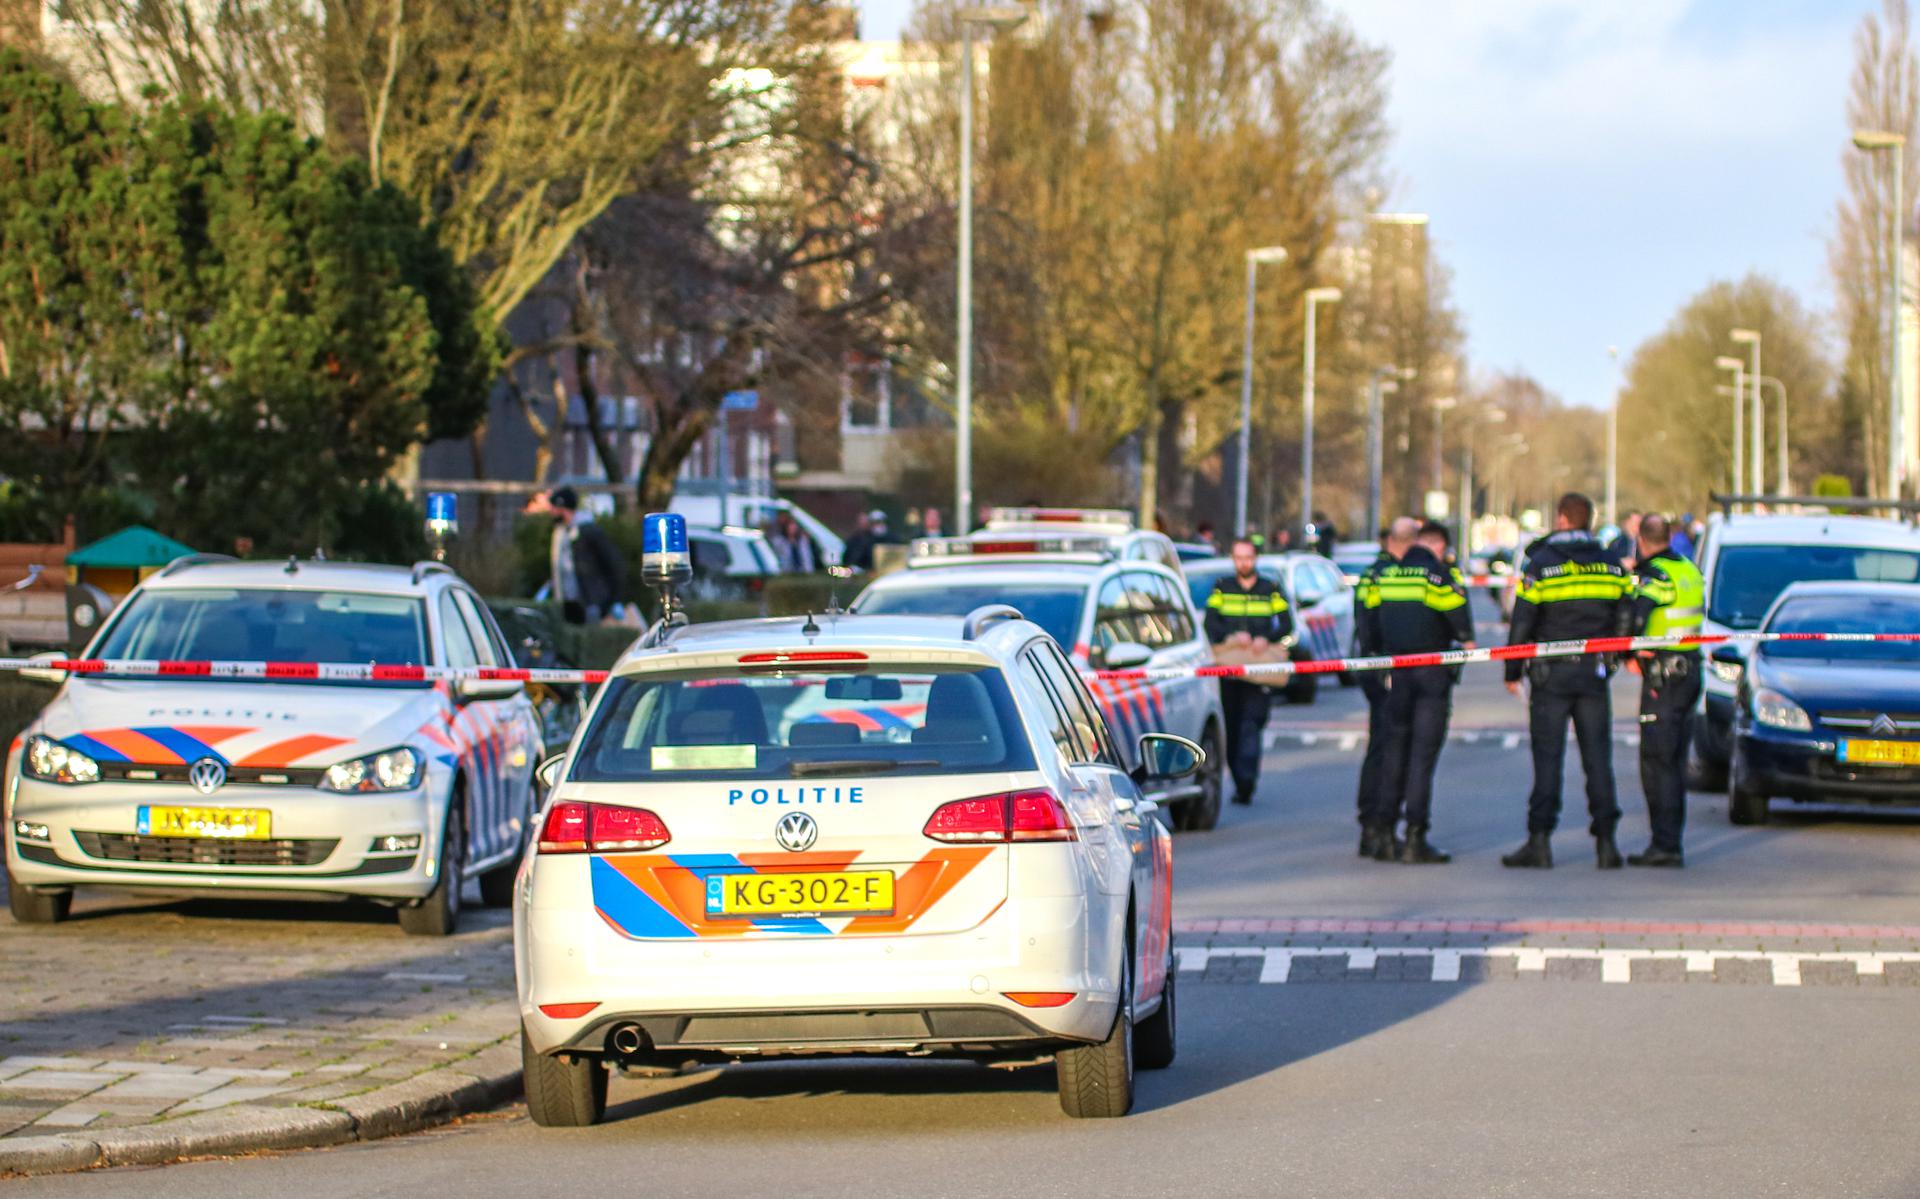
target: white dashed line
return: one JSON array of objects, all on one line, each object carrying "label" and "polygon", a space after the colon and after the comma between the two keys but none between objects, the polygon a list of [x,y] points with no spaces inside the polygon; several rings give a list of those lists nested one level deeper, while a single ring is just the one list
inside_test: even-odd
[{"label": "white dashed line", "polygon": [[1682,962],[1689,974],[1712,974],[1721,962],[1761,962],[1769,966],[1773,986],[1801,987],[1803,964],[1809,962],[1839,962],[1851,964],[1860,976],[1884,976],[1887,963],[1920,963],[1920,952],[1845,951],[1815,952],[1658,949],[1611,949],[1506,945],[1479,947],[1176,947],[1178,969],[1184,973],[1202,973],[1215,958],[1261,957],[1258,982],[1281,985],[1291,981],[1295,962],[1300,958],[1345,957],[1347,972],[1372,971],[1383,957],[1430,957],[1430,981],[1459,982],[1466,959],[1510,959],[1519,973],[1544,973],[1549,959],[1598,961],[1603,984],[1631,983],[1633,962],[1672,960]]}]

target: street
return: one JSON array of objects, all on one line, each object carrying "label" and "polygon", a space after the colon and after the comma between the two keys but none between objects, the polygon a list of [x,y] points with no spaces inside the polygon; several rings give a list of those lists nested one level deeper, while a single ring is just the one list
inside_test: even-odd
[{"label": "street", "polygon": [[[1277,708],[1263,786],[1252,808],[1229,808],[1216,832],[1181,835],[1176,848],[1182,1030],[1179,1060],[1166,1072],[1143,1074],[1137,1111],[1124,1121],[1073,1121],[1059,1113],[1050,1068],[991,1069],[954,1063],[835,1061],[765,1064],[648,1081],[616,1080],[606,1124],[577,1132],[537,1129],[518,1104],[427,1133],[356,1146],[14,1181],[21,1196],[194,1196],[692,1192],[812,1194],[1081,1194],[1097,1188],[1246,1195],[1911,1194],[1920,1188],[1920,1156],[1907,1127],[1906,1071],[1920,1040],[1920,886],[1912,866],[1920,815],[1783,809],[1767,828],[1728,825],[1723,795],[1692,798],[1686,870],[1596,872],[1579,798],[1562,823],[1553,871],[1502,870],[1496,857],[1520,841],[1528,771],[1521,706],[1482,668],[1463,684],[1437,790],[1434,841],[1457,855],[1450,866],[1410,867],[1357,860],[1351,798],[1366,716],[1359,691],[1328,686],[1314,708]],[[1629,680],[1620,684],[1615,716],[1623,850],[1644,845],[1647,826],[1635,766]],[[169,918],[167,937],[192,937],[193,922]],[[1571,763],[1567,794],[1582,794]]]}]

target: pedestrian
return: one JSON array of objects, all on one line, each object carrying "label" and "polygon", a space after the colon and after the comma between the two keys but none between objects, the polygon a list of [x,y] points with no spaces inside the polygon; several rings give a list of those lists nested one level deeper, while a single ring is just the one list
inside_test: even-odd
[{"label": "pedestrian", "polygon": [[[1375,807],[1363,832],[1363,847],[1370,837],[1375,860],[1440,865],[1452,857],[1428,842],[1434,770],[1446,737],[1456,673],[1451,665],[1393,669],[1381,722],[1385,744],[1380,761]],[[1449,538],[1444,526],[1430,521],[1423,525],[1403,516],[1390,529],[1388,548],[1398,561],[1380,569],[1363,613],[1368,642],[1389,655],[1437,653],[1474,644],[1470,605],[1464,582],[1446,560]],[[1396,845],[1395,831],[1404,817],[1405,839]]]},{"label": "pedestrian", "polygon": [[[1368,738],[1360,772],[1356,798],[1357,817],[1362,830],[1358,853],[1363,857],[1379,858],[1384,848],[1388,858],[1397,856],[1402,848],[1390,831],[1384,843],[1374,832],[1373,814],[1382,801],[1378,798],[1380,763],[1387,744],[1384,723],[1385,705],[1390,686],[1390,673],[1381,669],[1355,672],[1368,706]],[[1382,571],[1398,562],[1398,555],[1411,545],[1412,518],[1407,518],[1402,538],[1394,538],[1391,527],[1379,540],[1380,553],[1361,575],[1355,589],[1355,653],[1363,658],[1383,654],[1374,634],[1378,625],[1367,617],[1367,610],[1379,604],[1378,580]]]},{"label": "pedestrian", "polygon": [[878,509],[860,513],[856,518],[855,530],[846,539],[843,557],[845,565],[861,571],[873,571],[874,546],[881,544],[886,535],[887,525],[885,513]]},{"label": "pedestrian", "polygon": [[[1257,573],[1257,549],[1250,539],[1241,536],[1230,546],[1234,573],[1219,580],[1208,598],[1204,623],[1209,641],[1215,645],[1246,646],[1257,653],[1279,644],[1294,631],[1291,613],[1277,584]],[[1221,679],[1220,688],[1226,726],[1227,757],[1235,788],[1233,803],[1250,804],[1256,788],[1263,750],[1263,734],[1271,708],[1271,692],[1260,684],[1237,679]]]},{"label": "pedestrian", "polygon": [[1307,547],[1325,557],[1331,558],[1338,541],[1339,531],[1335,524],[1323,513],[1317,512],[1313,515],[1314,528],[1311,546]]},{"label": "pedestrian", "polygon": [[1622,520],[1618,534],[1607,543],[1607,550],[1614,558],[1630,571],[1633,567],[1637,550],[1636,541],[1641,518],[1640,512],[1630,510]]},{"label": "pedestrian", "polygon": [[[1501,860],[1506,867],[1551,868],[1550,839],[1560,815],[1567,725],[1571,720],[1581,756],[1598,868],[1615,869],[1623,864],[1613,837],[1619,818],[1611,756],[1610,664],[1601,656],[1587,655],[1506,663],[1507,688],[1521,696],[1523,672],[1530,685],[1530,734],[1534,776],[1527,814],[1528,841]],[[1554,532],[1530,545],[1513,612],[1510,644],[1617,636],[1625,624],[1632,582],[1625,569],[1591,533],[1593,502],[1582,494],[1568,492],[1557,503]]]},{"label": "pedestrian", "polygon": [[[1702,689],[1702,655],[1698,647],[1641,653],[1639,661],[1642,684],[1640,708],[1640,769],[1652,833],[1649,848],[1626,859],[1633,866],[1678,868],[1684,865],[1682,845],[1686,797],[1685,777],[1692,717]],[[1702,575],[1692,562],[1674,551],[1666,518],[1652,513],[1639,524],[1637,585],[1632,602],[1631,631],[1645,637],[1698,635],[1704,618],[1705,590]]]},{"label": "pedestrian", "polygon": [[937,538],[944,535],[943,524],[940,510],[933,507],[928,507],[923,514],[923,536],[930,538]]},{"label": "pedestrian", "polygon": [[781,572],[810,574],[817,570],[820,559],[812,538],[800,525],[790,511],[781,510],[775,518],[768,540]]},{"label": "pedestrian", "polygon": [[1678,555],[1688,561],[1694,561],[1696,557],[1696,541],[1694,533],[1694,516],[1690,512],[1682,515],[1677,524],[1671,528],[1671,549]]},{"label": "pedestrian", "polygon": [[1203,521],[1196,526],[1194,537],[1196,543],[1203,545],[1217,554],[1218,550],[1217,538],[1214,527],[1211,522]]},{"label": "pedestrian", "polygon": [[543,507],[555,520],[549,549],[551,596],[562,604],[563,619],[570,624],[598,624],[619,602],[625,567],[611,538],[594,523],[591,513],[580,510],[578,495],[572,487],[560,485],[545,494]]}]

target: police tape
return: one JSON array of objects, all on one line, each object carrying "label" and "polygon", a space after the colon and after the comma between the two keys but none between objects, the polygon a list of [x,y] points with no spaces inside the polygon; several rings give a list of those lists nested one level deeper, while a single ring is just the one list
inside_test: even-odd
[{"label": "police tape", "polygon": [[[1416,654],[1242,665],[1095,670],[1084,672],[1086,677],[1106,681],[1159,681],[1196,677],[1263,679],[1301,674],[1330,674],[1685,649],[1735,642],[1918,643],[1920,633],[1735,632],[1723,634],[1651,637],[1619,637],[1534,643]],[[201,660],[73,659],[43,658],[0,658],[0,672],[35,670],[93,677],[107,677],[314,682],[390,682],[394,683],[498,681],[564,685],[596,685],[611,677],[609,670],[432,666],[391,664]],[[796,654],[790,662],[785,655],[770,655],[777,660],[754,663],[754,673],[808,668],[804,655]]]}]

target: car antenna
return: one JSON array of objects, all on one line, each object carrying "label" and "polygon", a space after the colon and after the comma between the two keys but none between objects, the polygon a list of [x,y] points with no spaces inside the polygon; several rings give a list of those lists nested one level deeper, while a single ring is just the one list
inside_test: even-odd
[{"label": "car antenna", "polygon": [[809,611],[805,622],[800,631],[802,635],[810,638],[818,636],[821,632],[821,628],[816,622],[811,611]]}]

